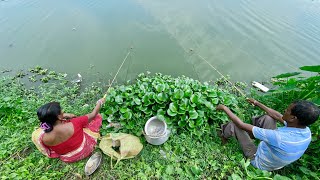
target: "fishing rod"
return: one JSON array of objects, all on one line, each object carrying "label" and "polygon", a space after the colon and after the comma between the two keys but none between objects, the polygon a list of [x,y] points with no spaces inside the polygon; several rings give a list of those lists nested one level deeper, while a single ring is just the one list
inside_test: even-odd
[{"label": "fishing rod", "polygon": [[[244,92],[243,92],[230,81],[216,68],[211,64],[203,57],[199,54],[197,53],[195,53],[198,57],[204,61],[212,68],[221,76],[224,78],[226,82],[227,82],[239,92],[243,97],[247,99],[247,97]],[[190,50],[188,51],[193,52],[194,50],[190,48]]]},{"label": "fishing rod", "polygon": [[132,49],[134,48],[132,47],[130,47],[130,49],[126,55],[123,61],[122,62],[122,63],[118,69],[116,73],[111,82],[112,83],[109,83],[107,91],[103,97],[104,98],[106,98],[108,92],[110,88],[115,80],[123,65],[127,59],[130,54]]}]

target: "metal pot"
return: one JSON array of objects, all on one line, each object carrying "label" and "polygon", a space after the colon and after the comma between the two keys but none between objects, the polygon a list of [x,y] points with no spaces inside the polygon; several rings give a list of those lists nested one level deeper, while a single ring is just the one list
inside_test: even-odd
[{"label": "metal pot", "polygon": [[143,133],[148,143],[155,145],[160,145],[167,141],[169,137],[170,133],[171,132],[167,129],[167,125],[165,121],[157,119],[156,115],[147,121],[144,128],[144,132]]},{"label": "metal pot", "polygon": [[171,131],[167,129],[167,130],[164,135],[160,136],[157,137],[148,135],[144,133],[145,139],[146,137],[147,142],[153,145],[160,145],[164,143],[168,140],[169,137],[171,132],[169,132]]}]

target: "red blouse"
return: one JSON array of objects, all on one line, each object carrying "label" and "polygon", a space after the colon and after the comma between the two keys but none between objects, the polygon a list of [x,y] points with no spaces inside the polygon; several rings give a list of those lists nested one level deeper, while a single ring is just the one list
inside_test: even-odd
[{"label": "red blouse", "polygon": [[57,145],[53,146],[46,146],[57,153],[62,155],[72,151],[78,148],[79,148],[82,143],[84,134],[83,129],[88,123],[88,117],[86,116],[81,116],[72,119],[67,123],[72,123],[74,128],[74,132],[72,136],[70,138],[63,142]]}]

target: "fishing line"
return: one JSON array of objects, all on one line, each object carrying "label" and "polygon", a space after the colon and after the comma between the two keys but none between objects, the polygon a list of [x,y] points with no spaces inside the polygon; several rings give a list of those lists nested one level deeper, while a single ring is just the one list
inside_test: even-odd
[{"label": "fishing line", "polygon": [[237,87],[230,81],[216,68],[212,65],[204,58],[200,55],[196,53],[199,57],[203,60],[211,67],[219,74],[231,85],[244,97],[246,98],[246,95]]},{"label": "fishing line", "polygon": [[[195,54],[201,59],[204,61],[212,68],[221,76],[233,87],[245,98],[246,98],[248,97],[244,94],[246,93],[244,93],[230,81],[216,68],[211,64],[203,57],[199,54],[195,52],[194,51],[194,50],[190,48],[190,50],[189,51],[194,53]],[[184,50],[187,52],[185,49]]]},{"label": "fishing line", "polygon": [[[212,68],[220,75],[233,87],[246,99],[248,99],[246,95],[238,88],[230,81],[216,68],[211,64],[203,57],[197,53],[195,52],[194,51],[195,50],[191,49],[191,47],[189,51],[197,55],[201,59],[204,61]],[[236,108],[239,112],[239,117],[242,119],[246,118],[244,116],[244,110],[239,108],[239,107],[236,103],[235,105]],[[185,51],[187,52],[186,49]]]},{"label": "fishing line", "polygon": [[[194,72],[197,77],[197,79],[200,79],[200,77],[197,71],[196,70],[196,69],[193,63],[191,63],[192,67]],[[185,57],[187,61],[187,62],[191,62],[191,59],[192,55],[188,56],[186,53]],[[183,50],[186,52],[186,51],[184,48]]]},{"label": "fishing line", "polygon": [[110,84],[109,83],[108,88],[106,94],[102,97],[105,98],[106,98],[108,92],[110,87],[111,87],[113,83],[121,69],[123,65],[127,59],[130,54],[132,49],[134,48],[131,46],[130,49],[126,55],[123,61],[122,62],[122,63],[118,69]]}]

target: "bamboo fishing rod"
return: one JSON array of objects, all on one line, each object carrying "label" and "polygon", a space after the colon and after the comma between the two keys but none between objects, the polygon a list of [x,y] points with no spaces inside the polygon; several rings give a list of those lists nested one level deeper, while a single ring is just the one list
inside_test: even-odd
[{"label": "bamboo fishing rod", "polygon": [[[247,97],[245,93],[243,92],[230,81],[216,68],[203,57],[199,54],[197,53],[195,53],[198,57],[204,61],[212,68],[221,76],[226,80],[224,81],[226,81],[240,93],[243,97],[247,99]],[[190,49],[190,52],[194,50],[192,49]]]},{"label": "bamboo fishing rod", "polygon": [[123,65],[127,59],[131,52],[131,49],[134,49],[131,47],[127,54],[122,62],[122,63],[118,69],[110,84],[109,83],[107,91],[103,97],[105,99],[110,88],[115,80]]}]

